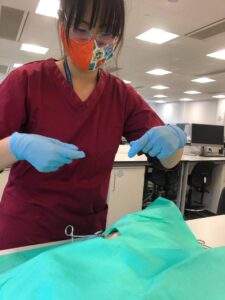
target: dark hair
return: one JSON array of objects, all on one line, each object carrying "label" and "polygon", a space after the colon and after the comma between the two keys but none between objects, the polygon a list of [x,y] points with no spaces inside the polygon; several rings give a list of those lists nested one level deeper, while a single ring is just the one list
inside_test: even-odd
[{"label": "dark hair", "polygon": [[91,2],[93,5],[91,20],[89,26],[90,31],[94,27],[95,27],[98,21],[100,21],[100,26],[105,28],[106,32],[109,32],[113,34],[113,36],[117,36],[120,43],[123,39],[125,23],[125,13],[124,0],[60,0],[59,18],[59,22],[63,23],[65,27],[66,36],[68,40],[69,34],[69,30],[72,28],[77,29],[82,22],[86,11]]}]

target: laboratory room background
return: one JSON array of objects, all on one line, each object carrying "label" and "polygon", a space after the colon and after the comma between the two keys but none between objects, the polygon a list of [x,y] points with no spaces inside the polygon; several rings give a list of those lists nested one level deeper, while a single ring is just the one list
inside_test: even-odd
[{"label": "laboratory room background", "polygon": [[225,0],[0,0],[0,300],[47,300],[76,299],[129,300],[204,299],[225,300],[225,151],[224,147],[225,105]]}]

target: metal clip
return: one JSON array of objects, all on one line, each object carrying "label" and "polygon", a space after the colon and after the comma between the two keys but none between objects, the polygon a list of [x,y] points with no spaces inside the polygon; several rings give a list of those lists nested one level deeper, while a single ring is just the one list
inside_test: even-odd
[{"label": "metal clip", "polygon": [[205,244],[207,243],[203,240],[199,239],[198,241],[202,248],[205,249],[210,249],[211,247]]},{"label": "metal clip", "polygon": [[103,231],[99,231],[94,234],[90,235],[75,235],[74,232],[74,226],[70,225],[68,225],[65,229],[65,234],[66,236],[71,238],[72,242],[74,242],[74,240],[86,240],[94,238],[99,237],[105,238],[105,235],[101,232]]}]

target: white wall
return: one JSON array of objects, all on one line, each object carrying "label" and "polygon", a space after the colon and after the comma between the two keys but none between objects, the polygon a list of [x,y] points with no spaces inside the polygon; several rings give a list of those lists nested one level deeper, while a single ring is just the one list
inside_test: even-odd
[{"label": "white wall", "polygon": [[157,104],[151,103],[152,104],[148,103],[151,108],[157,113],[158,113],[158,108]]},{"label": "white wall", "polygon": [[219,124],[224,125],[225,123],[224,117],[225,109],[225,100],[213,100],[211,101],[188,102],[180,103],[177,102],[173,103],[159,104],[153,106],[153,108],[156,112],[163,120],[166,123],[191,123],[214,124]]},{"label": "white wall", "polygon": [[221,100],[218,101],[217,112],[217,124],[220,125],[224,125],[225,127],[225,99]]},{"label": "white wall", "polygon": [[183,119],[183,110],[184,112],[183,106],[183,102],[182,104],[176,103],[169,103],[165,104],[158,104],[155,111],[157,112],[157,113],[165,123],[181,123]]}]

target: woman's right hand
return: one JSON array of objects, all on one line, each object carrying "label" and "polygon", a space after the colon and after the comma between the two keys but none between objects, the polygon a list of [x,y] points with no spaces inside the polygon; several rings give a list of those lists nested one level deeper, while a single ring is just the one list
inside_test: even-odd
[{"label": "woman's right hand", "polygon": [[81,159],[86,157],[85,152],[81,151],[74,145],[61,142],[59,140],[39,135],[33,134],[24,134],[16,132],[11,135],[9,140],[10,150],[17,160],[25,160],[35,167],[34,168],[40,172],[46,173],[56,171],[62,166],[66,164],[70,164],[75,159]]}]

